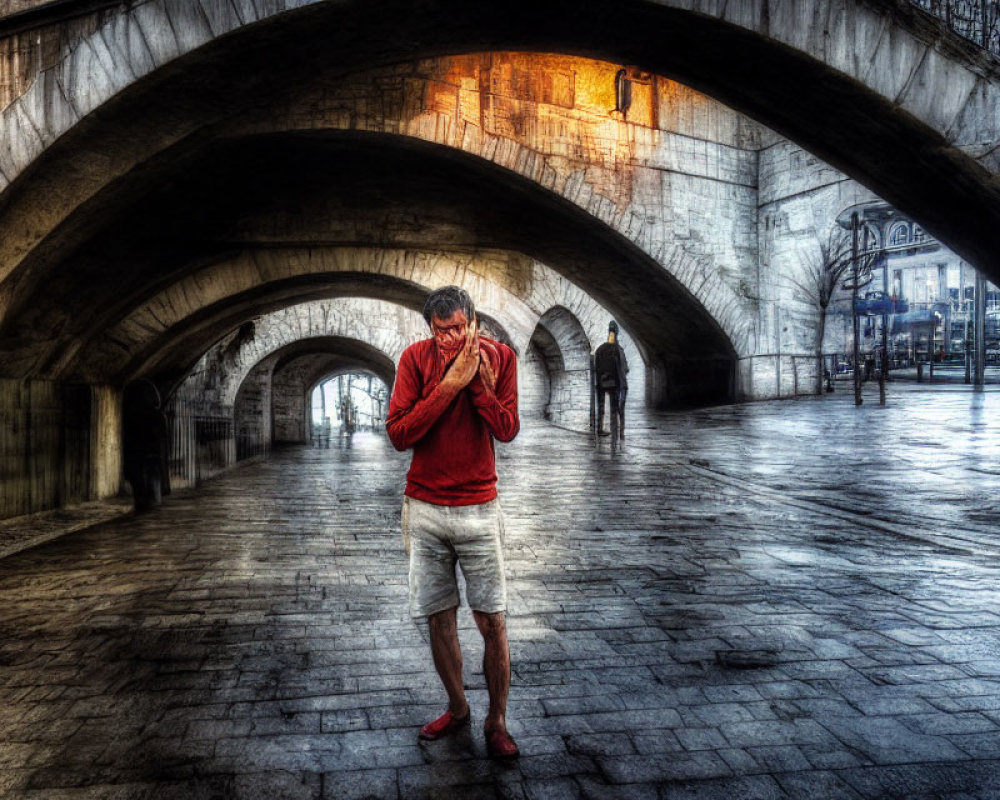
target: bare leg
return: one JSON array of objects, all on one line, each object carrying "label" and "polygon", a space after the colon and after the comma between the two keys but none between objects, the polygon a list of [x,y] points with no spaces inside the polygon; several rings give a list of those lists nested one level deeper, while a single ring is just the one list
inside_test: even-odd
[{"label": "bare leg", "polygon": [[619,419],[619,434],[621,439],[624,439],[624,424],[625,404],[628,389],[619,390],[617,399]]},{"label": "bare leg", "polygon": [[616,450],[619,436],[619,415],[617,405],[616,392],[611,395],[609,404],[610,408],[610,426],[611,446],[612,450]]},{"label": "bare leg", "polygon": [[462,676],[463,660],[457,630],[457,608],[451,608],[430,616],[428,620],[433,661],[449,698],[448,710],[456,717],[461,718],[468,714],[468,706],[464,692]]},{"label": "bare leg", "polygon": [[487,731],[496,729],[506,732],[506,711],[510,682],[511,670],[509,650],[504,613],[486,613],[474,611],[474,617],[484,639],[485,647],[483,667],[490,701],[489,711],[483,727]]}]

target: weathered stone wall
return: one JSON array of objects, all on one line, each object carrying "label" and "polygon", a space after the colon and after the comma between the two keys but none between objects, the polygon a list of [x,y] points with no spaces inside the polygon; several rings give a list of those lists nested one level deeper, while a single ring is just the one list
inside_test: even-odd
[{"label": "weathered stone wall", "polygon": [[309,361],[290,365],[275,376],[272,397],[273,438],[275,442],[304,443],[311,440],[311,433],[307,427],[311,422],[311,409],[309,405],[309,392],[314,387],[307,385],[308,379]]},{"label": "weathered stone wall", "polygon": [[560,426],[578,430],[588,430],[590,425],[591,356],[595,348],[581,322],[573,313],[561,306],[553,306],[540,318],[532,339],[542,355],[546,373],[546,383],[549,393],[543,414],[545,418]]},{"label": "weathered stone wall", "polygon": [[[119,13],[118,9],[101,9],[90,12],[70,14],[64,19],[37,20],[34,24],[18,25],[6,36],[0,36],[0,110],[4,109],[29,89],[39,76],[49,71],[84,40],[95,35],[108,20]],[[52,4],[35,0],[0,0],[0,21],[12,14]]]},{"label": "weathered stone wall", "polygon": [[[941,52],[941,31],[938,25],[921,25],[919,12],[895,14],[891,4],[816,0],[775,8],[765,0],[742,3],[709,3],[698,6],[698,15],[716,16],[730,24],[775,40],[860,81],[964,145],[985,148],[982,126],[975,120],[992,118],[986,111],[996,107],[996,90],[979,76],[988,72],[974,47],[953,37],[949,53]],[[58,115],[71,125],[76,117],[102,103],[133,81],[218,37],[277,14],[310,4],[309,0],[261,4],[245,0],[203,0],[196,4],[157,2],[124,4],[80,18],[67,14],[63,27],[96,26],[86,41],[63,33],[62,46],[47,59],[16,54],[25,48],[8,47],[12,62],[28,61],[32,68],[7,66],[7,73],[21,72],[21,83],[31,83],[30,72],[50,69],[56,74],[52,86],[62,85],[64,104],[69,98],[93,95],[92,100],[72,113]],[[21,117],[9,131],[29,138],[28,128],[48,132],[50,141],[64,131]],[[38,0],[1,0],[0,16],[47,4]],[[648,85],[642,79],[632,88],[638,114],[648,102]],[[568,90],[562,76],[556,73],[548,94],[557,100]],[[690,9],[690,0],[659,0],[649,4]],[[52,105],[34,100],[25,104],[32,111]],[[947,102],[941,96],[943,87],[951,88]],[[118,57],[122,60],[117,70],[108,68]],[[78,85],[84,81],[93,84],[86,92]],[[31,153],[31,147],[18,147],[25,154]]]},{"label": "weathered stone wall", "polygon": [[265,455],[272,440],[281,441],[283,437],[274,433],[272,426],[272,377],[273,359],[267,359],[265,364],[249,373],[240,386],[234,402],[234,433],[236,440],[236,460],[244,460],[253,456]]},{"label": "weathered stone wall", "polygon": [[47,6],[54,6],[58,4],[52,0],[0,0],[0,19],[25,11],[41,9]]},{"label": "weathered stone wall", "polygon": [[550,375],[550,400],[548,406],[548,419],[557,425],[575,430],[588,430],[590,426],[590,371],[587,369],[557,372]]},{"label": "weathered stone wall", "polygon": [[519,413],[526,418],[547,419],[551,384],[544,356],[535,339],[531,340],[524,356],[519,360]]},{"label": "weathered stone wall", "polygon": [[[405,135],[466,152],[541,184],[633,242],[669,272],[698,299],[725,332],[738,355],[747,355],[746,346],[755,317],[746,314],[756,277],[757,146],[760,140],[760,127],[725,106],[663,77],[634,73],[632,104],[625,113],[615,113],[615,77],[620,65],[580,58],[522,53],[487,53],[422,61],[356,76],[341,86],[304,87],[267,115],[234,120],[227,135],[296,130],[345,130]],[[271,238],[302,236],[302,230],[278,231],[261,220],[247,220],[241,232],[245,238],[263,227]],[[328,241],[342,236],[337,215],[325,214],[326,229],[313,233]],[[621,279],[609,270],[605,283],[613,284]],[[299,226],[313,223],[299,217]]]},{"label": "weathered stone wall", "polygon": [[4,381],[0,383],[0,518],[15,517],[114,495],[119,491],[121,471],[120,394],[111,387],[36,381]]},{"label": "weathered stone wall", "polygon": [[[826,242],[839,214],[854,204],[877,200],[870,191],[787,140],[776,140],[761,150],[759,235],[761,244],[761,329],[771,333],[781,361],[755,361],[750,379],[758,384],[757,392],[780,383],[782,394],[807,393],[816,389],[819,315],[817,283],[822,265],[820,246]],[[824,346],[840,352],[843,346],[832,317],[828,315]]]}]

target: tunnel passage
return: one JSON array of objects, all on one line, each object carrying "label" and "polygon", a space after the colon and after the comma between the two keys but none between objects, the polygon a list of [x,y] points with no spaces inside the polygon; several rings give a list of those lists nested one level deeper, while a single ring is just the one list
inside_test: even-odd
[{"label": "tunnel passage", "polygon": [[[105,38],[97,86],[80,86],[77,106],[53,120],[34,118],[61,102],[56,78],[87,84],[87,52],[68,54],[59,71],[35,82],[33,96],[8,115],[35,134],[19,144],[4,172],[14,177],[24,162],[34,162],[31,179],[60,192],[22,192],[15,177],[5,210],[13,215],[11,231],[30,220],[25,241],[9,240],[0,264],[5,275],[48,234],[44,231],[111,176],[118,177],[156,152],[194,134],[204,137],[209,126],[267,103],[321,70],[333,75],[430,56],[499,48],[584,54],[674,77],[742,111],[811,150],[870,187],[986,271],[991,271],[998,184],[990,173],[958,148],[966,143],[989,164],[996,131],[977,131],[976,113],[989,120],[997,69],[968,45],[891,4],[812,2],[775,10],[767,2],[730,3],[691,12],[687,3],[609,0],[569,6],[561,0],[506,3],[503,7],[438,0],[414,6],[396,1],[313,3],[285,12],[281,3],[247,11],[251,19],[240,18],[227,3],[205,1],[206,15],[186,13],[183,4],[168,4],[157,20],[171,33],[151,38],[148,52],[131,52],[118,41],[145,8],[122,10],[122,18],[94,35]],[[99,106],[100,112],[77,123],[81,115]],[[275,16],[249,26],[252,17]],[[968,142],[952,139],[963,132]]]},{"label": "tunnel passage", "polygon": [[[445,241],[453,252],[480,253],[485,244],[547,262],[588,289],[617,316],[633,324],[638,342],[661,372],[648,383],[659,402],[710,402],[733,397],[734,344],[685,284],[660,276],[662,266],[641,243],[648,228],[642,214],[627,218],[628,236],[607,222],[615,203],[597,194],[573,207],[547,188],[551,179],[540,154],[488,142],[479,161],[398,135],[336,136],[329,132],[252,135],[256,116],[236,136],[230,122],[248,112],[278,105],[289,89],[307,77],[334,80],[360,69],[430,55],[512,46],[559,52],[585,53],[679,77],[772,125],[862,180],[971,257],[992,252],[996,188],[976,165],[915,118],[819,63],[709,17],[635,2],[588,4],[582,12],[544,1],[504,17],[493,9],[432,2],[433,10],[453,13],[435,28],[405,5],[324,4],[247,30],[184,57],[132,86],[67,132],[4,192],[0,208],[4,230],[20,232],[0,242],[2,375],[13,381],[27,378],[86,382],[105,391],[126,376],[176,381],[183,373],[178,344],[185,336],[206,346],[253,314],[297,300],[335,295],[348,283],[351,292],[385,296],[403,286],[398,276],[382,282],[363,271],[332,288],[333,275],[290,276],[272,281],[273,250],[286,245],[294,259],[356,245],[359,231],[366,247],[386,246],[380,238],[436,256],[427,241]],[[345,178],[340,203],[360,184],[351,159],[395,169],[377,181],[361,214],[335,231],[311,230],[291,240],[274,218],[288,220],[294,208],[253,208],[254,192],[228,216],[219,212],[233,199],[196,183],[199,170],[222,181],[239,173],[267,175],[272,153],[277,160]],[[106,334],[153,294],[211,267],[241,260],[254,280],[183,317],[139,353],[128,336],[93,359]],[[418,163],[450,180],[432,206],[414,208],[405,175],[419,175]],[[442,124],[426,141],[464,143],[472,128]],[[752,288],[721,305],[736,317],[758,302]],[[388,41],[376,9],[399,11]],[[491,195],[498,195],[507,220],[490,219]],[[685,318],[689,337],[662,324],[665,318]],[[471,196],[451,189],[479,183],[485,188]],[[607,275],[644,291],[624,293]],[[515,114],[508,122],[515,133],[526,120]],[[555,233],[544,252],[531,239],[543,239]],[[489,223],[468,234],[472,217]],[[983,231],[988,231],[989,248],[976,248]],[[218,226],[207,233],[198,213]],[[608,38],[606,30],[628,30],[630,34]],[[185,201],[198,212],[184,217]],[[757,330],[751,318],[745,341]]]},{"label": "tunnel passage", "polygon": [[[381,430],[398,359],[407,345],[429,337],[429,330],[419,311],[382,300],[343,297],[291,306],[245,323],[213,346],[172,393],[169,411],[172,430],[172,475],[177,486],[189,486],[249,458],[268,454],[273,446],[314,442],[317,430],[309,395],[315,386],[333,376],[364,373],[373,377],[381,387],[378,409],[365,411],[359,424]],[[523,351],[530,332],[519,328],[510,331],[489,313],[479,312],[484,334]],[[524,396],[535,396],[538,391],[527,363],[519,359],[519,380]],[[586,426],[587,398],[585,394],[577,399],[584,414],[582,425]],[[578,337],[587,341],[579,321],[573,317]],[[597,305],[590,314],[607,316]],[[326,416],[341,417],[335,407]],[[577,308],[587,309],[577,297]],[[588,360],[586,351],[577,359]],[[329,428],[323,433],[329,442]]]},{"label": "tunnel passage", "polygon": [[[202,281],[195,287],[220,299],[212,306],[198,310],[128,360],[130,342],[118,340],[101,362],[87,363],[100,349],[87,347],[157,288],[242,254],[256,253],[259,262],[277,249],[337,252],[361,244],[375,248],[466,254],[472,259],[485,252],[522,253],[553,267],[624,319],[656,365],[668,372],[662,401],[722,401],[732,398],[733,348],[717,324],[679,282],[629,242],[553,194],[498,167],[459,152],[385,136],[260,136],[214,146],[162,191],[151,193],[125,216],[114,218],[72,255],[73,272],[31,298],[17,322],[40,337],[33,347],[25,347],[22,368],[63,379],[98,379],[110,368],[166,379],[183,371],[182,363],[170,368],[163,360],[167,352],[196,352],[245,316],[270,308],[340,292],[394,299],[415,308],[422,290],[381,274],[309,275],[304,252],[301,271],[273,277],[263,270],[243,273],[244,285],[231,288]],[[514,291],[530,289],[532,275],[509,273],[496,277]],[[66,313],[72,302],[98,310],[83,317]]]},{"label": "tunnel passage", "polygon": [[[167,405],[167,415],[171,432],[170,473],[172,483],[177,486],[193,486],[247,458],[267,455],[274,444],[308,442],[310,438],[308,393],[326,375],[339,372],[369,372],[391,386],[395,371],[392,359],[370,343],[339,336],[326,336],[296,340],[272,352],[254,364],[245,375],[240,375],[236,360],[220,358],[231,338],[211,350],[173,393]],[[227,385],[235,375],[239,377],[232,399],[228,399]]]},{"label": "tunnel passage", "polygon": [[[312,426],[310,396],[315,385],[333,375],[365,372],[375,375],[383,384],[392,387],[396,369],[391,358],[367,343],[342,337],[318,337],[300,340],[277,351],[254,367],[241,384],[234,406],[234,414],[238,438],[242,430],[249,442],[257,429],[272,444],[307,443],[312,439]],[[237,460],[253,454],[250,447],[241,457],[238,445]]]},{"label": "tunnel passage", "polygon": [[369,432],[382,436],[391,396],[391,387],[371,371],[336,369],[316,382],[308,396],[312,402],[308,404],[309,436],[312,445],[317,448],[330,447],[333,440],[343,436],[349,437],[358,432]]},{"label": "tunnel passage", "polygon": [[[273,445],[310,442],[313,431],[309,396],[314,386],[333,375],[365,373],[374,377],[383,388],[380,416],[383,420],[395,374],[395,364],[405,347],[429,335],[421,313],[392,302],[355,298],[336,299],[295,305],[254,319],[221,339],[193,367],[183,382],[171,390],[169,412],[172,431],[173,472],[177,485],[190,485],[248,458],[268,454]],[[482,313],[483,330],[498,340],[513,344],[514,337],[494,318]]]}]

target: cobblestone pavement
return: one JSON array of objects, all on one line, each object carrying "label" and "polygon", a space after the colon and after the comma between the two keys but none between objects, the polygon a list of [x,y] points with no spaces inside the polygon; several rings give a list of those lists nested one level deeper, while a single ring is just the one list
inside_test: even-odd
[{"label": "cobblestone pavement", "polygon": [[[630,419],[624,450],[542,424],[528,425],[514,444],[499,447],[503,502],[508,523],[513,683],[509,715],[524,756],[508,767],[486,760],[480,725],[449,741],[418,743],[417,727],[443,710],[443,696],[430,662],[426,630],[406,617],[406,576],[397,515],[407,456],[393,452],[384,437],[366,434],[327,450],[292,449],[175,496],[154,515],[110,521],[0,560],[0,798],[751,798],[1000,797],[1000,607],[998,603],[1000,392],[893,386],[889,407],[853,406],[846,394]],[[460,617],[474,718],[481,724],[486,705],[479,636],[464,609]]]}]

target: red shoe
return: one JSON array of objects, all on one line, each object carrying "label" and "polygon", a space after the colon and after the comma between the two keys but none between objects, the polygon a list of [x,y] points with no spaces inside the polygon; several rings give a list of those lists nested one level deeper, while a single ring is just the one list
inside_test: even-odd
[{"label": "red shoe", "polygon": [[513,738],[505,731],[495,728],[485,732],[487,749],[488,754],[491,758],[503,760],[509,760],[519,758],[519,750]]},{"label": "red shoe", "polygon": [[443,715],[431,722],[423,726],[419,734],[419,738],[423,740],[436,740],[451,734],[469,723],[470,717],[468,713],[463,717],[459,718],[454,716],[450,711],[446,711]]}]

